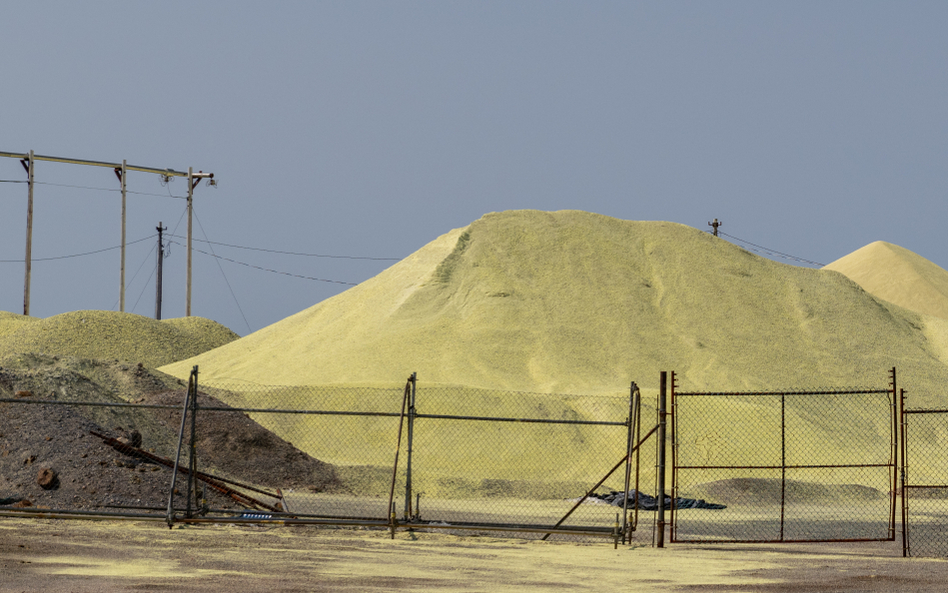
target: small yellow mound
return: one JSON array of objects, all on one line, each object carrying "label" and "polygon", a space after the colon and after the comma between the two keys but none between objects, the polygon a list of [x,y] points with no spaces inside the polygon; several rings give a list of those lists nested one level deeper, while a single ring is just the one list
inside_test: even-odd
[{"label": "small yellow mound", "polygon": [[16,354],[35,353],[96,359],[116,359],[144,365],[153,368],[191,357],[235,340],[238,336],[223,326],[210,320],[198,318],[165,320],[160,321],[134,314],[103,311],[77,311],[58,315],[45,319],[37,319],[6,313],[0,314],[0,358]]},{"label": "small yellow mound", "polygon": [[206,318],[192,316],[162,320],[161,323],[166,324],[185,334],[198,343],[203,344],[202,348],[206,348],[202,352],[238,339],[238,335],[225,326]]},{"label": "small yellow mound", "polygon": [[876,241],[827,265],[824,269],[839,271],[872,295],[911,310],[924,314],[948,319],[948,272],[930,261],[900,246],[881,241]]},{"label": "small yellow mound", "polygon": [[36,319],[31,317],[8,312],[4,311],[0,311],[0,336],[3,336],[14,331],[22,326],[22,324],[36,321]]}]

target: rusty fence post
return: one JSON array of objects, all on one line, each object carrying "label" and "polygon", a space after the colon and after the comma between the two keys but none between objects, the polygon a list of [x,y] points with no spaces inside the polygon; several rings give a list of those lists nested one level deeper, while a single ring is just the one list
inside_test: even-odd
[{"label": "rusty fence post", "polygon": [[195,371],[192,371],[182,412],[181,426],[179,432],[179,436],[172,474],[167,510],[166,519],[169,529],[173,528],[174,518],[174,510],[173,506],[175,491],[175,483],[177,478],[181,451],[187,420],[190,403],[196,380]]},{"label": "rusty fence post", "polygon": [[[638,413],[636,407],[638,400],[638,387],[633,381],[630,388],[629,409],[627,433],[626,460],[624,483],[623,512],[622,527],[621,525],[623,545],[632,538],[629,534],[628,507],[628,503],[631,477],[631,463],[633,452],[633,429],[637,419]],[[636,502],[638,499],[638,493],[636,489]]]},{"label": "rusty fence post", "polygon": [[908,524],[907,515],[908,511],[907,490],[906,486],[907,484],[907,418],[905,412],[905,391],[903,388],[900,392],[899,404],[900,408],[901,434],[901,472],[900,476],[901,490],[902,534],[903,557],[907,557],[910,553],[908,534]]},{"label": "rusty fence post", "polygon": [[665,486],[666,438],[666,406],[667,384],[667,371],[662,371],[660,375],[659,410],[658,443],[658,478],[657,491],[658,505],[657,534],[656,547],[664,548],[665,516]]},{"label": "rusty fence post", "polygon": [[412,470],[413,448],[413,431],[416,412],[416,396],[417,374],[413,372],[409,379],[411,390],[409,398],[407,421],[407,447],[406,470],[405,500],[404,517],[405,521],[410,521],[414,514],[412,507]]},{"label": "rusty fence post", "polygon": [[[196,431],[198,388],[198,366],[194,365],[192,372],[194,379],[192,393],[190,400],[191,431],[189,451],[189,470],[187,492],[187,517],[192,519],[194,511],[198,509],[197,500],[197,484],[196,480],[197,470],[196,437]],[[194,506],[192,511],[192,496],[193,498]]]}]

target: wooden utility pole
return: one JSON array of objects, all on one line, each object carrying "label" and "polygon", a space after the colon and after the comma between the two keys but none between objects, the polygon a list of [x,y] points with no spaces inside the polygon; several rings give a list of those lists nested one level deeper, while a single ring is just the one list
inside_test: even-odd
[{"label": "wooden utility pole", "polygon": [[155,320],[161,320],[162,290],[163,261],[164,257],[163,242],[163,231],[168,229],[160,222],[157,228],[158,234],[158,253],[156,279],[156,299]]},{"label": "wooden utility pole", "polygon": [[31,258],[31,249],[33,217],[34,165],[34,154],[31,149],[26,159],[21,159],[21,163],[26,169],[28,176],[28,205],[25,256],[25,272],[24,301],[23,314],[29,317],[30,311]]},{"label": "wooden utility pole", "polygon": [[720,223],[716,217],[712,222],[708,222],[708,225],[712,227],[713,229],[713,234],[716,238],[718,235],[718,227],[722,226],[723,224],[721,221]]},{"label": "wooden utility pole", "polygon": [[126,237],[126,201],[127,175],[128,171],[136,171],[161,175],[165,183],[175,177],[187,177],[189,186],[188,193],[188,211],[189,215],[188,244],[188,279],[187,314],[190,315],[191,287],[191,224],[193,189],[202,179],[208,179],[208,185],[216,185],[213,173],[204,174],[201,170],[195,175],[190,167],[187,173],[170,169],[163,169],[133,165],[128,165],[124,159],[121,164],[108,162],[42,155],[37,155],[31,150],[27,153],[16,153],[0,151],[0,157],[19,158],[28,175],[28,205],[25,262],[24,315],[29,315],[30,307],[31,257],[33,203],[34,169],[34,161],[45,161],[81,165],[113,168],[121,183],[122,199],[122,245],[120,303],[124,312],[125,292]]},{"label": "wooden utility pole", "polygon": [[126,191],[127,165],[126,160],[123,160],[121,167],[116,167],[114,170],[121,184],[121,251],[120,288],[120,311],[125,312],[125,292],[126,284],[125,280],[126,260]]},{"label": "wooden utility pole", "polygon": [[193,168],[189,166],[187,181],[188,186],[187,207],[188,218],[187,235],[187,271],[186,294],[186,316],[191,317],[192,272],[192,227],[193,205],[193,191],[194,187],[193,178]]},{"label": "wooden utility pole", "polygon": [[213,183],[213,173],[205,174],[201,171],[195,174],[192,167],[189,167],[187,178],[188,185],[187,208],[188,217],[187,238],[187,277],[186,300],[186,316],[191,317],[192,275],[192,228],[193,206],[193,190],[201,180],[206,178],[212,180],[208,183]]}]

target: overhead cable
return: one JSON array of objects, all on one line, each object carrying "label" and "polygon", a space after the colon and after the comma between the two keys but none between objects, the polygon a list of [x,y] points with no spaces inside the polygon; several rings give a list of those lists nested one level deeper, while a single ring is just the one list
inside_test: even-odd
[{"label": "overhead cable", "polygon": [[[157,249],[157,245],[152,245],[152,247],[138,268],[135,273],[127,283],[126,286],[129,287],[133,284],[135,279],[149,259],[151,259],[152,255]],[[112,310],[116,310],[121,299],[117,299],[113,305]],[[141,293],[138,298],[141,299]],[[138,301],[136,299],[136,306]],[[156,263],[155,270],[157,267]],[[133,306],[132,313],[134,310]],[[147,281],[146,284],[147,287]]]},{"label": "overhead cable", "polygon": [[[278,254],[299,256],[323,258],[338,259],[360,260],[381,261],[400,261],[400,258],[386,257],[377,257],[321,254],[296,252],[238,245],[197,239],[192,240],[210,244],[248,250]],[[174,235],[177,239],[185,239],[185,237]]]},{"label": "overhead cable", "polygon": [[[322,282],[338,284],[356,287],[357,283],[335,280],[312,277],[288,272],[281,271],[254,265],[211,253],[198,249],[192,247],[192,250],[218,259],[245,266],[263,271],[304,279]],[[168,241],[182,247],[186,247],[185,245],[173,240]]]},{"label": "overhead cable", "polygon": [[[220,263],[220,260],[215,260],[219,268],[237,307],[247,327],[249,333],[253,332],[238,300]],[[199,218],[196,212],[194,212],[194,216],[202,233],[205,237],[206,242],[210,244],[211,242],[207,239],[207,235]],[[211,247],[212,255],[217,255],[213,253],[213,247]]]},{"label": "overhead cable", "polygon": [[[35,184],[67,188],[109,192],[120,193],[121,188],[108,188],[57,183],[37,181],[34,181]],[[169,197],[177,199],[187,199],[187,196],[179,196],[171,194],[170,191],[166,194],[130,190],[126,189],[126,194],[130,194],[159,197]],[[28,183],[28,181],[8,181],[15,183]]]},{"label": "overhead cable", "polygon": [[157,261],[151,273],[143,286],[143,287],[131,310],[132,314],[134,312],[146,289],[148,288],[152,278],[154,277],[157,271]]},{"label": "overhead cable", "polygon": [[76,189],[81,189],[97,191],[116,192],[121,192],[121,188],[106,188],[66,184],[62,184],[50,182],[37,181],[33,180],[36,185],[43,185]]},{"label": "overhead cable", "polygon": [[781,252],[758,245],[731,235],[719,230],[717,234],[728,237],[738,242],[751,246],[755,252],[759,250],[771,255],[775,255],[787,259],[821,267],[824,267],[826,264],[821,263]]},{"label": "overhead cable", "polygon": [[[115,246],[82,253],[67,255],[42,258],[31,258],[31,262],[49,261],[67,259],[92,255],[109,251],[120,249],[121,245]],[[154,234],[147,237],[126,243],[126,246],[138,243],[154,238],[158,234]],[[0,263],[24,263],[26,259],[19,259],[17,260],[0,260]]]},{"label": "overhead cable", "polygon": [[166,194],[155,193],[134,191],[130,190],[126,190],[126,194],[131,194],[148,196],[161,197],[169,197],[177,199],[182,199],[186,200],[188,196],[179,196],[171,194],[170,191]]}]

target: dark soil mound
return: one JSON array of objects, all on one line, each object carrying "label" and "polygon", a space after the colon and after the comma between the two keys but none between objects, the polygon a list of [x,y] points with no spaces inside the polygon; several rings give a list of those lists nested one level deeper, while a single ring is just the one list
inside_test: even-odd
[{"label": "dark soil mound", "polygon": [[[6,505],[27,504],[20,501],[28,501],[30,506],[58,509],[93,509],[108,510],[114,507],[167,507],[172,471],[155,463],[146,463],[117,451],[89,432],[105,430],[81,414],[76,407],[55,405],[0,403],[0,502]],[[208,504],[215,508],[237,508],[233,501],[210,490]],[[57,476],[55,487],[45,490],[36,480],[44,469],[52,470]],[[185,481],[179,480],[176,486],[181,492]]]},{"label": "dark soil mound", "polygon": [[[173,461],[177,448],[185,391],[176,380],[142,367],[115,362],[45,357],[29,365],[19,364],[0,369],[0,399],[13,400],[0,403],[0,506],[19,504],[60,509],[83,509],[117,507],[166,507],[171,486],[171,469],[119,451],[93,435],[92,431],[114,438],[140,435],[142,450]],[[306,488],[318,491],[338,489],[340,483],[332,466],[310,457],[239,412],[209,396],[199,394],[199,406],[223,408],[219,411],[198,410],[196,429],[197,470],[274,492],[279,488]],[[213,508],[237,508],[232,499],[208,488],[208,504]],[[110,406],[79,406],[37,402],[100,402]],[[187,467],[190,423],[182,447],[182,466]],[[126,407],[128,403],[168,406],[164,408]],[[175,488],[184,493],[186,481],[180,476]]]},{"label": "dark soil mound", "polygon": [[[198,400],[199,409],[196,418],[195,440],[200,472],[207,466],[209,471],[261,486],[307,488],[317,491],[332,490],[339,485],[333,466],[313,458],[258,424],[247,416],[211,396],[200,392]],[[183,406],[186,390],[180,390],[147,395],[140,401],[151,404]],[[181,409],[155,409],[155,415],[166,423],[181,422]],[[202,410],[206,408],[222,408],[225,410]],[[186,438],[191,434],[187,429]]]}]

